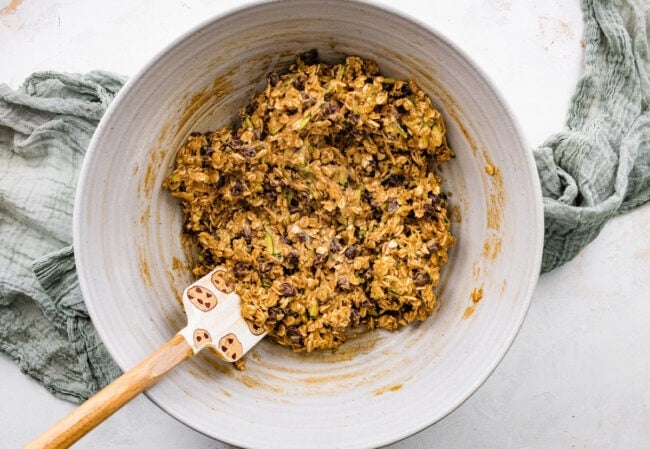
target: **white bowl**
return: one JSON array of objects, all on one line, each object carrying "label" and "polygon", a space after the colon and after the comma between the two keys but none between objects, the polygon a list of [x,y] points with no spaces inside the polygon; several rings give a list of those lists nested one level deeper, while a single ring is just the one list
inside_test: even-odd
[{"label": "white bowl", "polygon": [[[191,131],[206,131],[230,123],[251,94],[263,86],[267,72],[283,70],[301,52],[316,47],[324,60],[336,61],[349,54],[375,59],[386,76],[416,79],[443,113],[457,158],[446,164],[443,173],[456,220],[452,227],[458,241],[443,272],[439,311],[427,321],[394,333],[375,331],[347,343],[336,353],[297,354],[265,340],[251,351],[245,371],[239,372],[209,354],[201,355],[175,369],[146,394],[166,412],[200,432],[228,443],[247,448],[366,448],[386,445],[423,429],[450,413],[481,385],[503,357],[523,322],[538,275],[543,241],[541,193],[532,157],[522,141],[513,117],[487,78],[461,51],[434,31],[392,12],[362,3],[296,0],[252,6],[206,22],[171,45],[128,82],[111,105],[94,136],[83,166],[75,205],[74,242],[79,280],[92,318],[111,355],[124,370],[134,365],[185,325],[177,297],[191,280],[181,235],[181,209],[160,186],[173,164],[174,154]],[[474,289],[483,288],[483,299],[475,305],[470,297]],[[485,165],[496,167],[496,174],[488,175]]]}]

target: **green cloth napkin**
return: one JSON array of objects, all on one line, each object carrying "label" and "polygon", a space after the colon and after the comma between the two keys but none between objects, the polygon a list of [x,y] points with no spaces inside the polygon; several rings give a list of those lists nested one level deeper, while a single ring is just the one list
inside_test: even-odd
[{"label": "green cloth napkin", "polygon": [[111,100],[124,82],[124,78],[104,72],[93,72],[86,75],[71,75],[47,72],[34,74],[27,79],[18,93],[0,84],[0,349],[16,361],[24,372],[34,377],[56,396],[79,403],[114,378],[120,372],[101,343],[90,320],[77,283],[72,248],[72,215],[75,185],[83,157],[93,132]]},{"label": "green cloth napkin", "polygon": [[[103,72],[75,75],[46,72],[32,75],[18,92],[0,84],[0,349],[18,362],[22,370],[41,382],[57,396],[76,402],[84,400],[120,373],[102,345],[90,321],[78,287],[71,244],[71,219],[75,184],[83,155],[96,126],[107,106],[124,81],[122,77]],[[585,26],[585,68],[570,107],[566,130],[551,137],[534,152],[543,189],[546,232],[543,271],[547,271],[568,261],[596,236],[609,218],[650,200],[650,70],[647,25],[650,21],[647,0],[630,0],[618,3],[605,0],[584,0],[583,7]]]},{"label": "green cloth napkin", "polygon": [[542,272],[548,271],[569,261],[585,246],[597,236],[604,225],[611,217],[646,203],[650,198],[650,67],[650,0],[632,0],[617,2],[610,0],[587,0],[583,2],[585,55],[584,70],[571,103],[567,120],[567,130],[551,136],[534,154],[542,186],[545,222],[545,238]]}]

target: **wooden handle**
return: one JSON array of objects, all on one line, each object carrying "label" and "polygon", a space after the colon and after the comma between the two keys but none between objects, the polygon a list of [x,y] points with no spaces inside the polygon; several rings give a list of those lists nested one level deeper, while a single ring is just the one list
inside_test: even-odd
[{"label": "wooden handle", "polygon": [[67,448],[136,396],[152,385],[163,375],[177,365],[193,355],[193,351],[181,334],[176,334],[172,339],[158,349],[137,365],[114,381],[85,402],[40,436],[26,446],[25,449],[44,449]]}]

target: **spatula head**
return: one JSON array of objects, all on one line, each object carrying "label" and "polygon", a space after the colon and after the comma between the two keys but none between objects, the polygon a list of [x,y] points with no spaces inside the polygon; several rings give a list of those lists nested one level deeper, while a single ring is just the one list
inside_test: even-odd
[{"label": "spatula head", "polygon": [[187,326],[180,332],[196,353],[205,348],[209,348],[223,359],[229,362],[236,362],[266,335],[265,330],[245,320],[241,315],[240,298],[228,282],[223,268],[217,268],[186,288],[183,293],[183,304],[188,322]]}]

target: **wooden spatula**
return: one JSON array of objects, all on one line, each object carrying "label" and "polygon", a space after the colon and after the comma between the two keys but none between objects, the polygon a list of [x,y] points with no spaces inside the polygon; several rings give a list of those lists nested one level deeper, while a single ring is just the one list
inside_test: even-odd
[{"label": "wooden spatula", "polygon": [[233,362],[238,360],[265,336],[264,329],[251,324],[241,317],[240,299],[225,279],[225,270],[217,268],[185,289],[183,293],[183,303],[187,317],[187,326],[181,330],[167,342],[134,367],[115,380],[26,446],[25,449],[42,449],[67,448],[137,395],[152,385],[162,376],[176,366],[204,349],[209,348],[226,361]]}]

